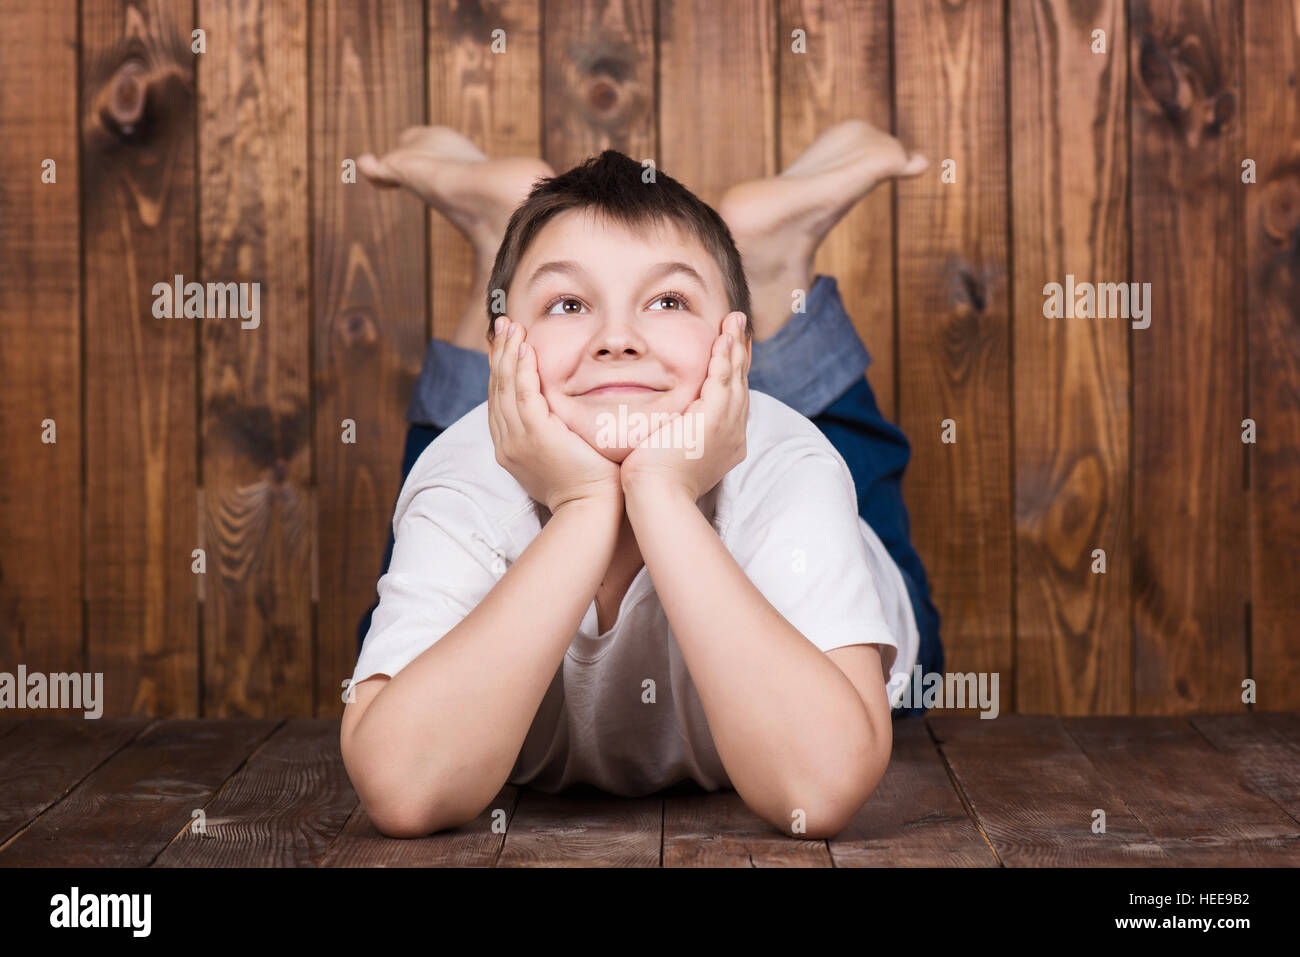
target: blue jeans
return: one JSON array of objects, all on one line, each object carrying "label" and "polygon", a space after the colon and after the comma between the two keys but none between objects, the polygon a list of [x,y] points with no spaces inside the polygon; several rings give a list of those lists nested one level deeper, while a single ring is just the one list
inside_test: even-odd
[{"label": "blue jeans", "polygon": [[[843,456],[855,482],[860,516],[876,532],[902,573],[920,633],[919,665],[923,674],[944,671],[944,655],[939,633],[940,616],[931,599],[925,569],[910,540],[910,525],[900,483],[910,457],[910,445],[901,431],[883,417],[864,374],[871,359],[846,312],[833,277],[818,275],[806,302],[806,312],[794,314],[774,337],[753,344],[749,388],[772,396],[809,418]],[[421,453],[450,424],[487,399],[489,375],[488,355],[432,339],[406,415],[410,424],[402,464],[403,482]],[[358,655],[377,602],[362,617],[357,631]],[[387,572],[394,545],[391,527],[380,575]],[[923,715],[926,708],[894,709],[893,717]]]}]

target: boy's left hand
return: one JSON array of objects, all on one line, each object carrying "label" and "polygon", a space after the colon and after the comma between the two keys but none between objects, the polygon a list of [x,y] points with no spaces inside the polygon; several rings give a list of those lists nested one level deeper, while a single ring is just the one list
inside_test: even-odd
[{"label": "boy's left hand", "polygon": [[713,343],[707,374],[699,397],[680,415],[645,437],[620,465],[620,479],[626,496],[651,488],[680,488],[695,502],[718,483],[725,474],[745,459],[749,393],[748,374],[750,351],[743,332],[746,318],[742,312],[732,312],[724,319],[720,333]]}]

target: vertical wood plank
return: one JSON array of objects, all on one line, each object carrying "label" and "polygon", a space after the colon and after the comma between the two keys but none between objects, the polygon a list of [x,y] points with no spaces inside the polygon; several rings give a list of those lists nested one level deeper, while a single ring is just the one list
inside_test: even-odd
[{"label": "vertical wood plank", "polygon": [[[827,127],[850,118],[862,119],[883,130],[892,129],[890,8],[888,0],[781,0],[776,42],[779,80],[779,167],[788,166]],[[867,375],[882,413],[892,419],[895,414],[895,347],[893,265],[893,182],[881,185],[857,204],[827,237],[817,255],[815,270],[834,277],[847,312],[873,358]],[[800,28],[808,38],[806,52],[794,53],[791,33]]]},{"label": "vertical wood plank", "polygon": [[561,172],[610,147],[638,161],[656,156],[655,117],[655,81],[654,0],[583,0],[575,3],[546,3],[544,30],[545,98],[545,159]]},{"label": "vertical wood plank", "polygon": [[1247,673],[1244,614],[1249,578],[1241,428],[1244,408],[1240,165],[1243,145],[1239,119],[1241,6],[1228,0],[1133,0],[1130,23],[1133,281],[1151,283],[1150,328],[1133,330],[1133,470],[1135,646],[1135,712],[1164,714],[1241,709],[1240,684]]},{"label": "vertical wood plank", "polygon": [[[1015,443],[1017,709],[1023,712],[1061,714],[1127,714],[1131,707],[1131,619],[1130,615],[1128,319],[1044,316],[1045,286],[1050,283],[1128,283],[1126,68],[1125,8],[1122,0],[1083,4],[1069,0],[1013,0],[1010,8],[1011,178],[1014,241]],[[1094,29],[1105,31],[1105,53],[1092,52]],[[1105,573],[1094,573],[1094,549],[1104,550]]]},{"label": "vertical wood plank", "polygon": [[88,670],[105,673],[105,715],[152,714],[192,716],[197,713],[197,588],[190,552],[198,545],[196,477],[196,347],[199,319],[154,317],[155,283],[195,282],[195,121],[192,4],[183,0],[83,0],[82,10],[82,214],[84,227],[86,500],[85,590],[88,625]]},{"label": "vertical wood plank", "polygon": [[204,714],[218,716],[308,715],[312,714],[311,449],[307,204],[307,10],[303,0],[250,4],[233,0],[200,0],[200,21],[206,32],[207,52],[199,58],[200,264],[203,282],[260,284],[257,323],[237,317],[204,319],[202,341],[204,536],[208,561],[204,613]]},{"label": "vertical wood plank", "polygon": [[[311,143],[315,432],[318,493],[319,590],[316,681],[318,717],[342,715],[341,683],[355,667],[357,621],[371,601],[391,521],[405,432],[404,414],[427,342],[425,212],[400,191],[376,191],[363,182],[343,183],[340,166],[403,128],[421,123],[424,112],[423,5],[417,0],[371,0],[361,3],[333,1],[312,5],[310,33]],[[345,443],[344,420],[355,422],[355,443]]]},{"label": "vertical wood plank", "polygon": [[[0,631],[0,666],[9,671],[22,662],[35,672],[83,671],[81,580],[81,306],[77,132],[77,7],[71,1],[35,5],[19,0],[0,0],[0,17],[6,37],[0,64],[0,165],[6,179],[0,193],[0,395]],[[55,443],[41,441],[46,419],[53,420]],[[53,160],[53,183],[42,182],[44,161]]]},{"label": "vertical wood plank", "polygon": [[[1005,70],[1001,3],[923,1],[894,5],[895,113],[902,142],[930,157],[932,167],[917,178],[898,183],[899,420],[914,449],[905,485],[917,549],[925,563],[943,622],[946,670],[1011,673],[1011,466],[1007,254]],[[955,443],[942,443],[945,419],[955,424]],[[953,160],[954,183],[943,183],[944,160]]]},{"label": "vertical wood plank", "polygon": [[[428,0],[428,78],[429,124],[453,127],[490,157],[541,156],[540,9],[535,0],[489,0],[468,5],[454,0]],[[433,337],[451,340],[474,281],[473,259],[468,241],[442,216],[434,211],[430,217],[429,273]],[[505,52],[491,52],[493,30],[505,30]],[[386,143],[397,131],[379,131]],[[484,312],[483,331],[486,335],[488,315]]]},{"label": "vertical wood plank", "polygon": [[1248,417],[1255,419],[1258,445],[1250,446],[1252,560],[1251,619],[1251,677],[1257,681],[1258,702],[1267,709],[1300,709],[1300,654],[1295,637],[1300,633],[1300,606],[1294,590],[1300,579],[1300,454],[1300,256],[1300,9],[1284,0],[1245,3],[1245,157],[1255,160],[1257,182],[1253,185],[1235,184],[1246,196],[1246,286],[1250,368]]},{"label": "vertical wood plank", "polygon": [[723,191],[735,182],[777,174],[775,61],[775,12],[768,0],[742,0],[722,6],[702,0],[659,0],[659,167],[715,207]]}]

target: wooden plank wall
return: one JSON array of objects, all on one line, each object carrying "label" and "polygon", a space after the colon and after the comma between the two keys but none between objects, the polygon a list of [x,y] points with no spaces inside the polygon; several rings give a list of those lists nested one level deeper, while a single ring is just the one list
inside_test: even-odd
[{"label": "wooden plank wall", "polygon": [[[915,536],[943,616],[948,671],[999,671],[1005,711],[1075,715],[1245,710],[1242,682],[1253,677],[1261,710],[1300,708],[1300,227],[1300,22],[1290,0],[652,0],[264,0],[0,0],[0,670],[103,670],[108,715],[335,716],[354,655],[356,622],[371,601],[398,484],[407,402],[430,335],[450,336],[469,286],[469,250],[454,230],[408,195],[345,181],[346,162],[393,146],[404,127],[435,122],[459,128],[491,155],[539,155],[561,170],[608,146],[648,159],[714,203],[732,181],[778,173],[828,124],[855,116],[892,129],[933,163],[922,177],[878,189],[840,224],[821,252],[817,270],[834,275],[874,360],[868,375],[884,411],[902,425],[914,447],[905,487]],[[259,328],[228,320],[154,319],[152,286],[180,274],[188,281],[261,282]],[[1044,317],[1044,284],[1076,281],[1151,283],[1151,323]],[[493,30],[505,30],[506,52],[491,53]]]}]

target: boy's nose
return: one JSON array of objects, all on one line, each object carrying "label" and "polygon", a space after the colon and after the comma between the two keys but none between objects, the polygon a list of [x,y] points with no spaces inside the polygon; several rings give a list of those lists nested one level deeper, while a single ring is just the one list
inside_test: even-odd
[{"label": "boy's nose", "polygon": [[603,322],[596,338],[596,342],[600,353],[619,354],[641,354],[645,348],[644,339],[634,318],[623,316],[611,316]]}]

